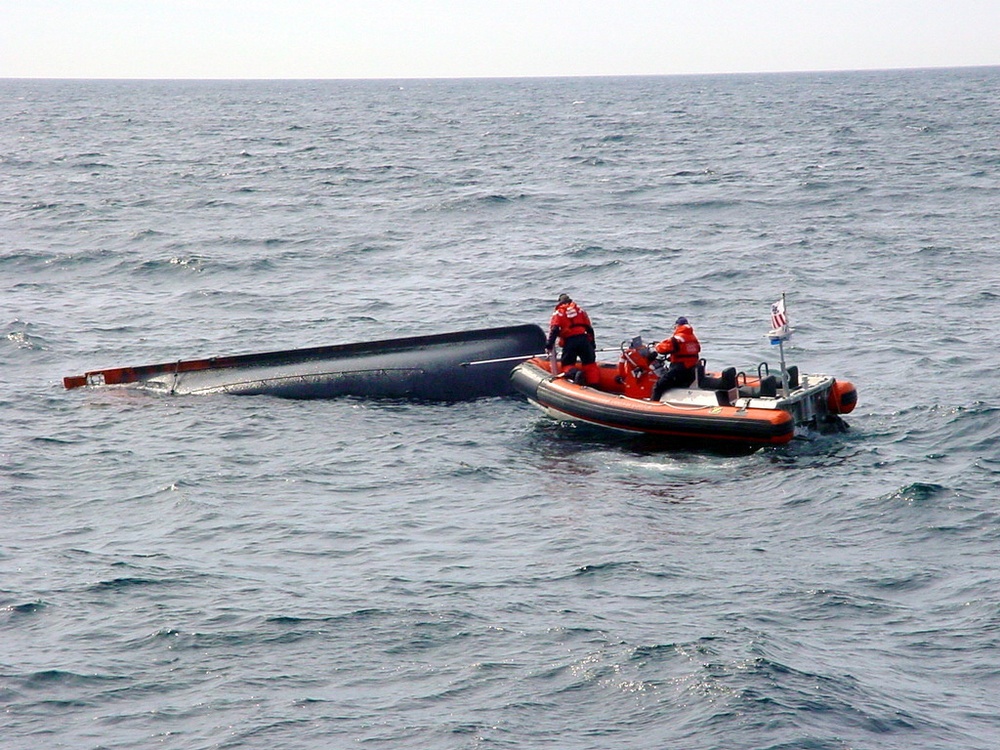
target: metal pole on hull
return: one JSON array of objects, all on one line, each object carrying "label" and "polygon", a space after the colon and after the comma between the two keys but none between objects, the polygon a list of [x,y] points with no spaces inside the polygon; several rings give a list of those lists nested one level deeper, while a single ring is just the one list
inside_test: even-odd
[{"label": "metal pole on hull", "polygon": [[538,357],[544,357],[545,353],[541,353],[537,354],[532,354],[498,358],[472,361],[459,363],[461,367],[465,367],[478,365],[489,364],[513,361],[525,360]]}]

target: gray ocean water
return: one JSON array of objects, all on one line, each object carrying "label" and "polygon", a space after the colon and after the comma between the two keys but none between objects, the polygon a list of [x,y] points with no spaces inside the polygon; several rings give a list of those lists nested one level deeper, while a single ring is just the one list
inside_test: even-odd
[{"label": "gray ocean water", "polygon": [[[534,80],[254,82],[0,81],[0,743],[5,748],[386,748],[977,749],[1000,747],[1000,411],[995,403],[1000,356],[1000,68],[788,75]],[[660,338],[681,313],[695,324],[710,364],[751,368],[776,356],[766,340],[770,304],[785,292],[793,327],[789,362],[853,381],[860,396],[848,430],[742,456],[656,448],[549,421],[517,397],[442,404],[360,400],[293,401],[263,396],[164,397],[122,389],[64,391],[61,377],[92,369],[546,321],[557,294],[566,290],[590,312],[602,348],[636,335]]]}]

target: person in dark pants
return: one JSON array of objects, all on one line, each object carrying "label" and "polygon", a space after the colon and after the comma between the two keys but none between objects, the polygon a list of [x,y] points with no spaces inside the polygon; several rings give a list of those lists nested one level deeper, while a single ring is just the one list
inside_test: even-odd
[{"label": "person in dark pants", "polygon": [[565,293],[560,295],[550,321],[550,331],[545,350],[550,353],[558,342],[563,347],[560,362],[563,367],[572,366],[579,360],[587,385],[596,385],[599,381],[599,370],[596,364],[595,337],[589,315]]},{"label": "person in dark pants", "polygon": [[669,360],[669,366],[656,382],[650,399],[657,402],[668,389],[677,387],[686,388],[695,381],[701,348],[700,343],[686,317],[679,317],[675,324],[675,329],[671,337],[655,344],[655,351]]}]

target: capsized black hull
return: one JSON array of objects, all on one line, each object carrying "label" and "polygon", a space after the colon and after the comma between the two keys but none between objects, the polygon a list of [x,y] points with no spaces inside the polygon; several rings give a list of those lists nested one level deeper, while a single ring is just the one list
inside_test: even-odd
[{"label": "capsized black hull", "polygon": [[544,350],[545,334],[538,325],[523,325],[367,342],[99,370],[64,378],[65,387],[121,385],[172,394],[211,394],[268,395],[299,399],[318,399],[351,396],[442,401],[468,400],[513,393],[509,376],[520,357],[527,358]]}]

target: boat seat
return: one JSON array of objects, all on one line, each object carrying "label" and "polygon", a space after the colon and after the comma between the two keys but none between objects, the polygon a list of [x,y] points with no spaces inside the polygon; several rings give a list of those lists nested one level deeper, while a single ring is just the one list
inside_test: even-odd
[{"label": "boat seat", "polygon": [[776,397],[778,392],[778,378],[774,375],[768,375],[760,380],[759,396],[764,397]]},{"label": "boat seat", "polygon": [[719,406],[733,406],[739,397],[739,390],[735,387],[731,389],[721,389],[715,390],[716,399]]},{"label": "boat seat", "polygon": [[737,372],[735,367],[726,368],[720,375],[716,376],[706,374],[704,368],[704,359],[698,366],[698,387],[705,390],[731,390],[737,388]]},{"label": "boat seat", "polygon": [[698,388],[704,390],[711,390],[715,392],[718,405],[723,406],[732,405],[738,396],[737,381],[737,372],[735,367],[726,368],[718,375],[708,375],[705,371],[705,360],[701,359],[697,367],[697,380]]}]

